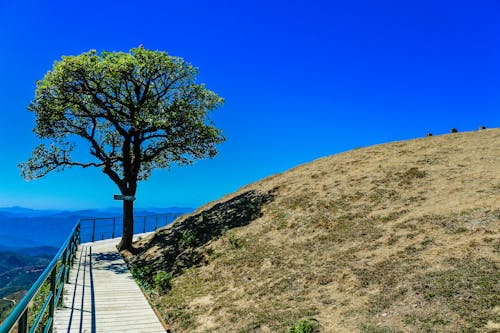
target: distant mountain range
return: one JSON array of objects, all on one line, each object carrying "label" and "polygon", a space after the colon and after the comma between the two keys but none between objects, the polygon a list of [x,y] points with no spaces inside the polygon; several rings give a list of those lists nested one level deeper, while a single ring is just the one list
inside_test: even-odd
[{"label": "distant mountain range", "polygon": [[[47,216],[70,215],[82,215],[89,217],[117,216],[122,214],[122,208],[116,207],[97,209],[75,210],[39,210],[16,206],[10,207],[0,207],[0,216],[11,216],[34,217]],[[161,208],[156,207],[152,208],[135,208],[135,215],[163,214],[164,213],[184,213],[192,211],[194,208],[182,207],[173,207]]]},{"label": "distant mountain range", "polygon": [[[53,210],[37,210],[21,207],[8,207],[4,208],[0,208],[0,250],[16,251],[28,248],[39,248],[45,246],[59,248],[62,244],[77,221],[92,218],[98,218],[100,219],[116,217],[116,237],[120,235],[121,227],[121,218],[122,212],[120,208],[98,209],[93,209],[73,211]],[[180,214],[191,212],[193,208],[171,207],[166,208],[135,209],[135,216],[142,216],[171,213]],[[112,218],[108,220],[99,220],[97,224],[100,228],[96,234],[96,240],[103,237],[110,238]],[[147,229],[150,230],[154,222],[160,225],[171,222],[171,220],[162,219],[153,221],[151,218],[146,218]],[[144,223],[144,218],[140,218],[136,220],[136,230],[141,233]],[[90,221],[84,221],[82,224],[82,232],[89,232],[88,227]]]}]

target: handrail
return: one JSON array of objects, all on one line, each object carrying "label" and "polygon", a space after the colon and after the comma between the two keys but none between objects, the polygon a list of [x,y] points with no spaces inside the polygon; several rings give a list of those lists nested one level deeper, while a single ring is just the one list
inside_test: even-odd
[{"label": "handrail", "polygon": [[[121,216],[117,216],[113,217],[106,217],[84,218],[79,220],[82,230],[81,238],[86,242],[92,242],[109,238],[113,238],[121,236],[121,231],[116,228],[121,224],[116,222],[124,217]],[[160,227],[166,225],[171,222],[176,218],[184,214],[181,213],[165,213],[163,214],[157,214],[134,216],[134,225],[135,233],[141,232],[143,233],[151,231],[155,231]],[[104,221],[110,221],[109,225],[95,222],[102,222]],[[97,233],[98,228],[101,228],[101,238]],[[84,222],[92,223],[89,225],[84,225]],[[86,231],[90,231],[87,235]],[[169,221],[169,216],[172,219]],[[151,222],[148,226],[148,221]],[[163,219],[163,224],[161,220],[161,219]],[[108,235],[105,238],[104,235]]]},{"label": "handrail", "polygon": [[[77,247],[80,242],[80,222],[78,221],[73,228],[71,232],[59,250],[47,267],[21,300],[12,311],[0,327],[0,333],[10,333],[17,323],[19,333],[36,332],[38,326],[40,325],[45,312],[49,307],[49,314],[42,332],[52,332],[54,310],[58,303],[64,283],[69,279],[69,268],[73,263]],[[43,285],[50,278],[50,291],[43,301],[43,306],[34,314],[36,318],[31,328],[29,326],[29,306],[40,291]],[[61,263],[58,272],[58,263]]]}]

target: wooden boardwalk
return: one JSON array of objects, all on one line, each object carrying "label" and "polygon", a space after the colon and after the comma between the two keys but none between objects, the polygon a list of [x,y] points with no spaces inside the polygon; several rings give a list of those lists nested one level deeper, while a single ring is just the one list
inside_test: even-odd
[{"label": "wooden boardwalk", "polygon": [[133,279],[127,266],[116,249],[117,239],[81,244],[73,267],[70,273],[69,283],[65,285],[63,305],[55,311],[54,332],[59,333],[94,333],[99,332],[162,333],[166,332],[138,286]]}]

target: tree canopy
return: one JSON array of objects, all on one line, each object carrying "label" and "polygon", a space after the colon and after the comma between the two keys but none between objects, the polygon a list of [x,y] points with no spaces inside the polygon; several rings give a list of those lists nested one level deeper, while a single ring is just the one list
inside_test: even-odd
[{"label": "tree canopy", "polygon": [[[165,52],[147,50],[140,46],[127,52],[106,52],[98,53],[94,50],[75,56],[63,56],[61,60],[54,63],[52,70],[46,73],[43,79],[37,82],[35,98],[27,108],[36,114],[35,134],[44,142],[33,150],[31,158],[27,162],[20,164],[22,176],[27,179],[41,178],[51,171],[60,171],[68,167],[99,167],[118,187],[123,195],[135,195],[137,182],[148,178],[154,168],[169,168],[173,164],[190,164],[196,159],[213,157],[217,154],[216,145],[224,141],[224,137],[208,117],[208,113],[223,105],[223,99],[203,85],[195,82],[199,70],[179,57],[172,57]],[[82,143],[74,138],[83,139],[88,145],[90,156],[88,160],[74,160],[72,154],[76,143]]]}]

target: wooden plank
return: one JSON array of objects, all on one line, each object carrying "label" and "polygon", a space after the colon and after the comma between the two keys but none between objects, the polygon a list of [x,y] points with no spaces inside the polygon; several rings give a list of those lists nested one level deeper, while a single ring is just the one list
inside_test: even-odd
[{"label": "wooden plank", "polygon": [[129,270],[116,248],[119,239],[113,239],[98,242],[81,244],[73,268],[71,269],[69,282],[65,286],[62,306],[55,311],[54,332],[59,333],[131,332],[136,333],[165,333],[164,329],[142,292],[132,277]]}]

